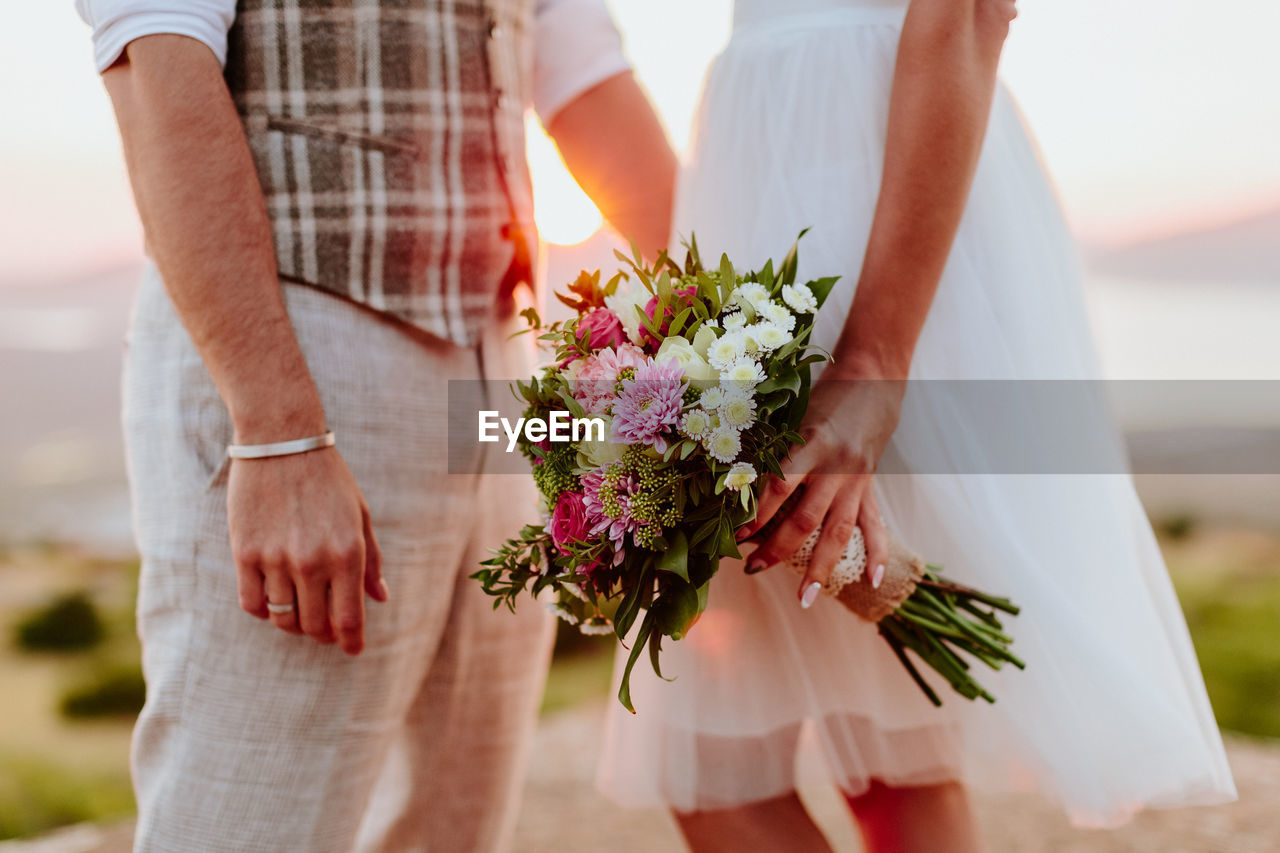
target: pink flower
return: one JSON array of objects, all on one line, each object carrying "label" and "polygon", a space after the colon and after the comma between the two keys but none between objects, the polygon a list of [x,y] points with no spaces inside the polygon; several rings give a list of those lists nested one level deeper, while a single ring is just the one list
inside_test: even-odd
[{"label": "pink flower", "polygon": [[589,521],[583,493],[566,491],[560,495],[550,521],[550,532],[553,542],[560,548],[586,541],[592,525]]},{"label": "pink flower", "polygon": [[600,350],[610,347],[618,347],[627,342],[627,337],[621,321],[613,311],[601,307],[581,317],[577,326],[577,334],[580,339],[590,332],[589,346],[591,350]]},{"label": "pink flower", "polygon": [[[665,338],[671,321],[675,316],[672,306],[668,306],[660,323],[657,323],[656,314],[659,300],[655,294],[650,299],[645,308],[645,313],[658,328],[661,338]],[[661,339],[653,336],[642,324],[640,332],[641,338],[647,348],[654,352],[661,343]],[[697,291],[696,287],[691,286],[673,291],[675,296],[690,300],[694,297]]]},{"label": "pink flower", "polygon": [[589,415],[604,415],[614,400],[618,373],[627,368],[638,369],[646,363],[646,358],[640,349],[628,343],[621,344],[595,352],[571,366],[567,375],[573,397],[581,403]]},{"label": "pink flower", "polygon": [[623,379],[621,393],[614,404],[611,441],[622,444],[641,443],[652,445],[658,452],[666,451],[667,443],[663,434],[675,427],[683,406],[683,395],[687,387],[682,367],[677,361],[649,362],[636,370],[634,379]]},{"label": "pink flower", "polygon": [[619,565],[625,557],[623,546],[625,535],[639,528],[643,524],[633,518],[630,511],[631,499],[639,490],[639,484],[634,474],[628,473],[618,479],[613,488],[613,494],[619,510],[617,517],[607,516],[600,493],[605,474],[610,466],[604,466],[582,476],[583,494],[583,503],[592,526],[590,532],[593,536],[605,534],[614,546],[613,566]]}]

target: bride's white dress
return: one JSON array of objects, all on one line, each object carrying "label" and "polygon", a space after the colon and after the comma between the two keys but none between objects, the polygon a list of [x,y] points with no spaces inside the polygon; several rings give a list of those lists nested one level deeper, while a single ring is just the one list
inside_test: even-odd
[{"label": "bride's white dress", "polygon": [[[1222,802],[1234,798],[1233,783],[1188,633],[1153,534],[1127,475],[931,475],[878,477],[881,506],[889,529],[959,580],[1014,598],[1024,609],[1012,629],[1028,669],[979,674],[999,703],[970,703],[951,693],[940,710],[924,699],[875,630],[826,598],[806,612],[796,604],[797,578],[781,568],[749,578],[728,562],[711,584],[710,607],[685,640],[664,645],[664,683],[641,661],[631,679],[636,716],[612,703],[598,782],[604,792],[624,804],[696,809],[729,806],[780,794],[794,787],[797,750],[815,747],[834,782],[856,794],[873,778],[899,785],[957,779],[983,790],[1037,789],[1060,802],[1076,823],[1100,825],[1121,822],[1139,808]],[[853,296],[880,180],[891,79],[906,0],[737,0],[732,39],[707,76],[691,161],[681,180],[676,232],[695,232],[705,257],[729,256],[753,268],[785,251],[801,228],[813,226],[800,245],[800,278],[843,275],[818,320],[817,341],[830,347],[838,334]],[[999,92],[965,218],[918,347],[911,375],[918,379],[1088,378],[1098,376],[1072,240],[1036,152],[1007,93]],[[917,449],[963,457],[977,427],[955,422],[935,395],[913,400],[910,391],[893,449],[908,465]]]}]

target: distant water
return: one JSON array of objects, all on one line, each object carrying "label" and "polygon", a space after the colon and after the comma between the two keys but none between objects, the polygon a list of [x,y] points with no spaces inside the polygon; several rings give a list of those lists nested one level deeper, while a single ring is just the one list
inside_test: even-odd
[{"label": "distant water", "polygon": [[[121,343],[139,270],[126,268],[94,279],[47,287],[0,288],[0,399],[5,400],[6,417],[0,419],[0,540],[67,539],[116,550],[130,547],[128,503],[118,415],[118,395]],[[1088,283],[1086,296],[1107,378],[1140,379],[1280,379],[1280,283],[1234,283],[1227,285],[1096,276]],[[1226,483],[1195,477],[1140,479],[1144,499],[1157,510],[1273,516],[1280,494],[1280,478],[1235,478]],[[612,264],[613,243],[598,239],[577,247],[552,249],[545,255],[545,279],[552,284],[572,280],[580,269]],[[1128,427],[1181,427],[1180,414],[1162,412],[1154,425],[1148,411],[1120,411]]]}]

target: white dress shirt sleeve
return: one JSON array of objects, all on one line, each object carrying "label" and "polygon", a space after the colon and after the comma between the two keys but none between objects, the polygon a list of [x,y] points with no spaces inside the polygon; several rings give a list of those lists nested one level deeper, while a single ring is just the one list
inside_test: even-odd
[{"label": "white dress shirt sleeve", "polygon": [[538,0],[536,7],[534,57],[533,101],[535,110],[545,125],[556,113],[585,91],[614,75],[630,69],[623,52],[621,39],[603,0]]},{"label": "white dress shirt sleeve", "polygon": [[227,34],[235,19],[236,0],[75,0],[75,6],[81,18],[91,27],[96,65],[101,72],[116,62],[129,42],[146,35],[159,34],[176,34],[190,37],[207,45],[223,65],[226,61]]}]

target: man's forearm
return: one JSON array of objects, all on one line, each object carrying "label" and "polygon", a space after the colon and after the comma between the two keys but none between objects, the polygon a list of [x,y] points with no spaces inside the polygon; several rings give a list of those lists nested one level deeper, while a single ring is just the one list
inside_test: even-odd
[{"label": "man's forearm", "polygon": [[631,73],[612,76],[573,100],[551,119],[548,128],[573,176],[615,229],[626,238],[635,240],[643,251],[650,255],[668,245],[677,162],[655,112]]},{"label": "man's forearm", "polygon": [[867,250],[850,316],[834,354],[836,372],[864,373],[864,363],[892,378],[904,378],[961,221],[980,154],[994,96],[998,61],[1014,5],[1010,0],[919,0],[910,7],[901,39],[890,104],[883,178]]},{"label": "man's forearm", "polygon": [[197,347],[233,418],[237,442],[258,444],[320,433],[325,425],[322,406],[287,315],[278,283],[270,227],[258,179],[241,125],[214,55],[198,41],[175,35],[153,35],[131,42],[125,60],[103,73],[118,119],[131,182],[151,253],[179,315]]}]

